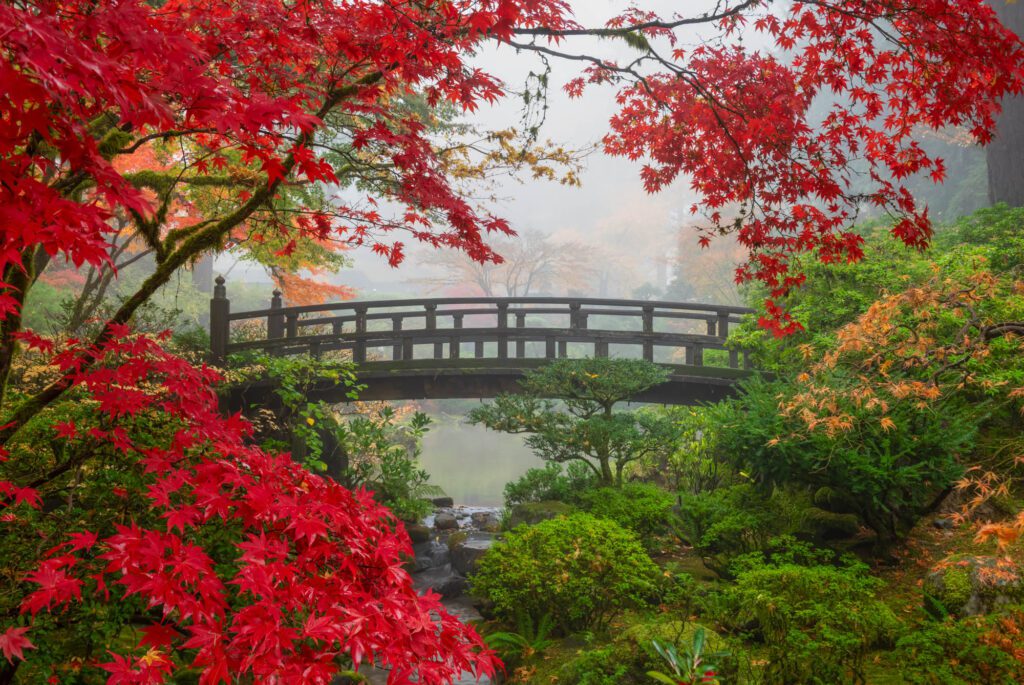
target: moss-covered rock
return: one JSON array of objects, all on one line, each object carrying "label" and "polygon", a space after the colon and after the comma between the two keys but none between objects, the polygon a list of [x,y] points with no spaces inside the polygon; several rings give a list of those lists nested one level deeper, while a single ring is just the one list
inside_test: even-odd
[{"label": "moss-covered rock", "polygon": [[1024,585],[1019,567],[1011,561],[1001,557],[960,554],[952,556],[938,564],[926,578],[924,588],[927,606],[933,605],[936,600],[950,613],[963,616],[985,615],[1002,606],[1024,601]]},{"label": "moss-covered rock", "polygon": [[513,507],[508,517],[508,525],[511,529],[523,524],[534,525],[543,521],[574,513],[575,508],[570,505],[559,501],[551,500],[549,501],[521,503]]},{"label": "moss-covered rock", "polygon": [[816,540],[832,540],[852,537],[860,531],[860,522],[856,515],[849,513],[840,513],[812,506],[807,508],[803,513],[803,526]]},{"label": "moss-covered rock", "polygon": [[407,524],[404,525],[413,545],[428,542],[432,537],[431,530],[426,526],[419,524]]}]

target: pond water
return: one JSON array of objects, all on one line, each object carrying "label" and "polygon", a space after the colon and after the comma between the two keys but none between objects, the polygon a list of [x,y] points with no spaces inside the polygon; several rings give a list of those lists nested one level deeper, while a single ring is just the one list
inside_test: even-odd
[{"label": "pond water", "polygon": [[422,444],[421,466],[431,475],[431,483],[439,486],[458,504],[499,507],[503,505],[503,491],[505,484],[522,476],[529,468],[542,466],[542,461],[532,453],[524,443],[523,436],[497,433],[478,426],[465,424],[460,418],[448,415],[436,418]]}]

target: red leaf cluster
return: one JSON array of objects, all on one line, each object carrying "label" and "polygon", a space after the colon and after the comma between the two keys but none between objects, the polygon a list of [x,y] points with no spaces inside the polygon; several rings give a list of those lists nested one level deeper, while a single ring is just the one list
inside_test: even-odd
[{"label": "red leaf cluster", "polygon": [[[164,351],[154,339],[126,334],[98,351],[102,363],[77,375],[74,383],[97,403],[109,429],[91,432],[91,438],[113,441],[118,449],[136,455],[148,476],[147,498],[166,526],[153,529],[129,521],[105,538],[83,530],[48,552],[26,579],[34,589],[22,603],[22,612],[31,617],[81,601],[83,597],[138,597],[163,618],[146,632],[142,644],[152,646],[147,655],[115,654],[102,667],[110,672],[109,683],[160,683],[174,668],[164,649],[176,649],[202,670],[201,683],[233,682],[241,676],[268,683],[328,683],[345,656],[357,663],[375,663],[391,669],[391,682],[446,683],[466,670],[492,674],[496,663],[474,631],[446,612],[435,595],[418,596],[402,563],[413,550],[402,526],[365,491],[353,492],[305,470],[286,455],[270,454],[245,443],[248,427],[238,416],[222,417],[211,384],[217,376]],[[160,446],[135,444],[123,423],[144,412],[156,411],[178,426]],[[237,531],[236,555],[226,572],[203,545],[201,532],[212,527]],[[9,659],[29,645],[22,628],[8,630],[0,645]],[[83,439],[73,425],[61,424],[55,431],[69,439]]]}]

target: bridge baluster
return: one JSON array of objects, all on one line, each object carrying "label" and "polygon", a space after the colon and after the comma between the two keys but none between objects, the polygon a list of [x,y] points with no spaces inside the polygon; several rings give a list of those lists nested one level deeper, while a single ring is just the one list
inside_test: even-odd
[{"label": "bridge baluster", "polygon": [[499,333],[497,341],[497,355],[499,359],[508,359],[508,336],[506,332],[508,329],[508,303],[497,303],[498,312],[497,319],[497,325]]},{"label": "bridge baluster", "polygon": [[567,341],[561,339],[558,343],[558,354],[559,358],[565,358],[568,356],[567,351]]},{"label": "bridge baluster", "polygon": [[595,343],[595,357],[604,358],[608,357],[609,353],[609,349],[608,342],[599,338]]},{"label": "bridge baluster", "polygon": [[645,337],[643,344],[643,359],[650,362],[654,361],[654,346],[652,337],[654,332],[654,307],[646,304],[642,309],[642,331]]},{"label": "bridge baluster", "polygon": [[286,315],[286,338],[292,339],[297,337],[297,332],[298,314],[293,313]]},{"label": "bridge baluster", "polygon": [[215,281],[213,296],[210,301],[210,334],[211,356],[215,362],[223,362],[226,357],[226,349],[229,341],[230,331],[229,317],[230,313],[230,302],[227,298],[226,293],[225,280],[222,276],[218,276]]},{"label": "bridge baluster", "polygon": [[[452,336],[449,346],[449,354],[451,359],[458,359],[461,355],[461,340],[458,333]],[[453,314],[453,328],[458,330],[463,328],[463,314]]]},{"label": "bridge baluster", "polygon": [[394,317],[392,317],[393,329],[395,336],[392,352],[392,357],[395,362],[403,359],[403,347],[398,335],[402,331],[403,317],[399,316]]},{"label": "bridge baluster", "polygon": [[729,349],[729,367],[735,369],[739,367],[738,358],[738,351],[735,349]]},{"label": "bridge baluster", "polygon": [[703,358],[703,354],[704,348],[702,344],[698,343],[693,346],[693,365],[698,366],[704,366]]},{"label": "bridge baluster", "polygon": [[[426,311],[426,321],[425,328],[428,330],[437,330],[437,304],[426,304],[424,307]],[[443,344],[439,342],[434,342],[434,359],[443,359]]]},{"label": "bridge baluster", "polygon": [[353,350],[353,361],[356,363],[366,363],[366,342],[365,335],[367,331],[367,306],[354,306],[355,316],[355,332],[357,337],[354,341]]},{"label": "bridge baluster", "polygon": [[474,347],[475,358],[484,358],[484,341],[476,341]]},{"label": "bridge baluster", "polygon": [[[516,358],[525,358],[526,356],[525,349],[526,341],[521,337],[516,340]],[[516,328],[521,329],[525,327],[526,313],[524,312],[516,312],[515,316],[516,318]]]},{"label": "bridge baluster", "polygon": [[554,336],[547,336],[545,339],[545,359],[554,359],[556,355],[556,340]]}]

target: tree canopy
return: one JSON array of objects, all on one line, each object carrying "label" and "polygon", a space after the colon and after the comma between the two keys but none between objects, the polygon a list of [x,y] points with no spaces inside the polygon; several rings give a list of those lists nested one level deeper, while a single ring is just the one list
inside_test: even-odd
[{"label": "tree canopy", "polygon": [[[305,245],[369,245],[395,266],[403,260],[406,239],[461,250],[477,261],[500,261],[487,239],[513,230],[464,188],[470,163],[447,155],[435,115],[447,108],[467,114],[511,90],[470,61],[486,40],[583,65],[583,74],[565,87],[575,97],[596,83],[617,85],[617,109],[603,143],[607,153],[644,161],[643,180],[652,193],[685,175],[700,199],[705,237],[733,231],[750,255],[736,277],[768,285],[764,325],[782,334],[798,326],[775,302],[804,279],[793,257],[811,251],[824,261],[860,259],[862,237],[849,228],[864,205],[891,213],[896,238],[918,248],[931,237],[928,215],[901,183],[915,173],[942,180],[944,165],[914,142],[915,131],[960,125],[980,142],[988,141],[1001,96],[1022,91],[1024,47],[980,0],[827,0],[780,5],[762,0],[731,0],[688,15],[659,16],[634,6],[597,28],[579,25],[565,0],[244,0],[10,0],[0,5],[0,426],[2,526],[34,539],[22,546],[1,635],[0,683],[11,682],[36,634],[74,629],[89,612],[135,610],[151,624],[144,642],[90,662],[116,683],[158,682],[182,667],[199,669],[201,683],[224,682],[230,673],[267,682],[326,682],[339,667],[378,659],[393,666],[392,682],[444,683],[466,668],[490,672],[494,663],[473,632],[443,612],[433,597],[417,598],[400,563],[409,545],[387,513],[364,498],[249,445],[243,421],[218,415],[212,388],[218,374],[164,351],[165,337],[133,335],[129,324],[181,267],[246,239],[285,260]],[[51,262],[111,272],[120,261],[118,235],[127,229],[156,265],[89,339],[48,340],[22,327],[25,298]],[[586,36],[624,41],[637,55],[623,64],[573,49]],[[11,365],[23,349],[32,349],[46,368],[28,388],[8,388]],[[548,159],[542,154],[505,154],[502,163],[517,169]],[[138,170],[121,162],[145,149],[160,163]],[[31,674],[49,678],[58,656],[47,652]],[[818,121],[811,105],[826,94],[836,101]],[[77,518],[63,518],[49,501],[66,497]],[[742,38],[755,34],[773,49],[750,49]],[[537,131],[527,129],[521,145],[534,145]],[[685,32],[697,29],[701,40],[693,47]],[[179,221],[184,202],[196,216]]]}]

